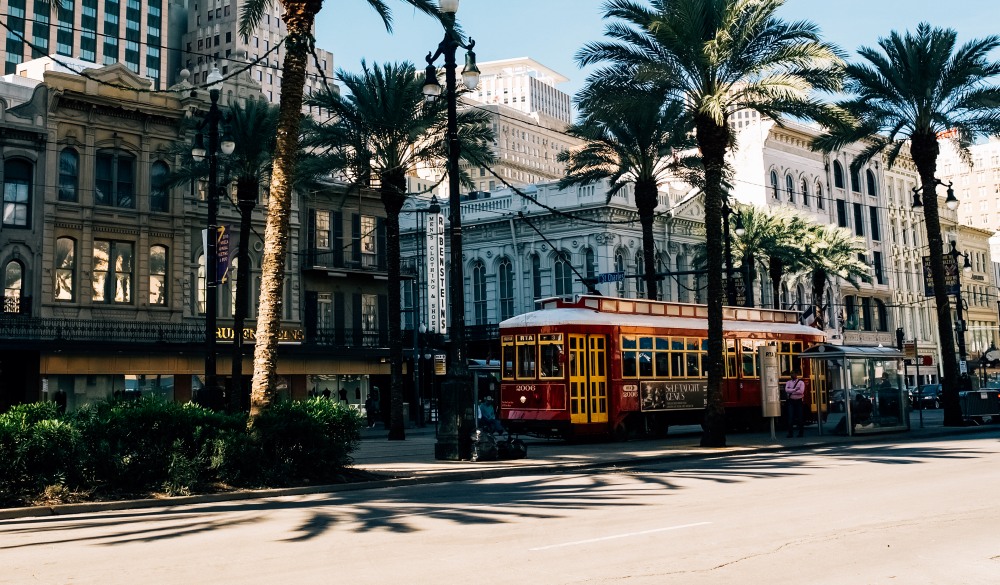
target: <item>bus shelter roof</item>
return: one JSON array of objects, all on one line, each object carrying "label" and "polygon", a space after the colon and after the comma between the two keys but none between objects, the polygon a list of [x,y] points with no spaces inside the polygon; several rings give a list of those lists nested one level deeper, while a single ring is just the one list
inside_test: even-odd
[{"label": "bus shelter roof", "polygon": [[883,360],[896,360],[905,358],[904,354],[894,348],[886,347],[836,345],[827,343],[822,343],[811,347],[799,354],[799,357],[809,359],[828,359],[849,358]]}]

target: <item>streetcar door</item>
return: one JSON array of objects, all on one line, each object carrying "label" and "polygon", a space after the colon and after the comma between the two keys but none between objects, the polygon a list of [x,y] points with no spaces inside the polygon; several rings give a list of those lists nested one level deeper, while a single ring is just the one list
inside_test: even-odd
[{"label": "streetcar door", "polygon": [[569,348],[570,419],[573,424],[608,422],[606,357],[607,347],[606,337],[598,335],[584,335],[572,334],[568,336]]},{"label": "streetcar door", "polygon": [[591,423],[608,422],[607,376],[606,365],[606,337],[592,334],[588,337],[589,355],[589,369],[588,373],[589,383],[589,394],[591,406]]}]

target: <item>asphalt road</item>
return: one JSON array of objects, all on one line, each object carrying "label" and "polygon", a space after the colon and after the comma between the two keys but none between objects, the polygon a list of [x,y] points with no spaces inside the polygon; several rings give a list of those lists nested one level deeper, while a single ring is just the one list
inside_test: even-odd
[{"label": "asphalt road", "polygon": [[890,441],[792,452],[712,458],[580,474],[556,474],[154,509],[0,521],[0,583],[198,584],[203,583],[276,584],[348,583],[355,584],[708,584],[1000,584],[1000,429],[994,432],[955,439],[895,444]]}]

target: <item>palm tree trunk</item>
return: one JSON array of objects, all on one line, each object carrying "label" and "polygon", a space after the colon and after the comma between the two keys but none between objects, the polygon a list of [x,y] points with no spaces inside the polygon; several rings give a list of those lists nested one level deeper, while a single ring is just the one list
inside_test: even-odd
[{"label": "palm tree trunk", "polygon": [[262,276],[258,314],[249,425],[274,398],[277,364],[277,349],[280,324],[292,191],[292,178],[298,153],[299,131],[306,66],[310,53],[310,39],[315,17],[322,6],[322,0],[288,1],[282,1],[288,36],[286,40],[276,144],[269,193],[269,202],[264,239],[264,251],[262,261]]},{"label": "palm tree trunk", "polygon": [[944,246],[941,230],[936,189],[936,161],[939,151],[938,141],[934,134],[913,134],[911,142],[911,154],[921,179],[923,204],[933,286],[933,290],[936,303],[937,321],[943,368],[942,385],[942,403],[944,410],[944,426],[961,426],[962,420],[958,395],[959,367],[955,351],[955,339],[952,327],[951,309],[945,282],[944,255]]},{"label": "palm tree trunk", "polygon": [[705,170],[705,204],[708,330],[707,353],[707,402],[703,427],[703,433],[700,444],[704,447],[721,447],[726,446],[724,397],[722,392],[723,372],[723,302],[722,267],[723,263],[722,220],[722,205],[725,194],[722,186],[725,152],[729,141],[728,128],[715,122],[711,117],[697,113],[695,117],[697,139]]},{"label": "palm tree trunk", "polygon": [[754,292],[754,287],[756,279],[756,271],[754,265],[754,260],[753,256],[748,254],[749,255],[744,256],[742,262],[745,273],[746,307],[755,307]]},{"label": "palm tree trunk", "polygon": [[780,289],[781,279],[783,275],[784,269],[783,261],[777,257],[769,257],[768,271],[772,293],[772,309],[781,309],[780,294]]},{"label": "palm tree trunk", "polygon": [[824,312],[824,297],[827,279],[827,274],[825,270],[815,269],[812,274],[812,283],[814,320],[813,326],[821,331],[825,329]]},{"label": "palm tree trunk", "polygon": [[658,194],[656,182],[644,180],[636,182],[635,187],[636,205],[642,229],[644,272],[643,276],[646,286],[647,299],[656,300],[658,296],[657,291],[658,281],[656,273],[655,246],[653,227],[655,216],[655,208],[658,202]]},{"label": "palm tree trunk", "polygon": [[401,328],[400,261],[400,229],[399,218],[405,198],[406,184],[405,175],[401,172],[390,172],[382,174],[381,198],[386,211],[386,254],[388,277],[388,314],[389,351],[391,374],[390,403],[390,421],[389,440],[405,440],[404,415],[403,409],[404,395],[402,370],[403,354],[403,345]]}]

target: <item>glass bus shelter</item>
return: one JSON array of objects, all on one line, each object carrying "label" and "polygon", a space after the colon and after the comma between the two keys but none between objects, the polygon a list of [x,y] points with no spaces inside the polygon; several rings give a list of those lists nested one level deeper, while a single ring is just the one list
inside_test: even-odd
[{"label": "glass bus shelter", "polygon": [[902,366],[904,355],[895,348],[833,345],[824,343],[811,347],[798,356],[803,359],[824,360],[830,374],[830,388],[827,398],[827,415],[821,424],[821,432],[851,435],[874,432],[909,430],[908,399],[903,385]]}]

